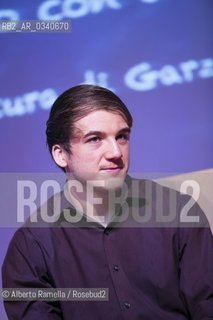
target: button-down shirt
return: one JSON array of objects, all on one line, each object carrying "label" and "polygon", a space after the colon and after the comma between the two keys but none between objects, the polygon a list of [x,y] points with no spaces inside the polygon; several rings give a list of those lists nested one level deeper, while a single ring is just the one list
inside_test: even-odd
[{"label": "button-down shirt", "polygon": [[[203,226],[204,217],[201,210],[197,204],[193,205],[189,212],[188,216],[201,216],[202,225],[177,225],[180,211],[186,204],[186,197],[180,206],[181,196],[177,193],[166,188],[160,187],[163,198],[163,210],[160,209],[160,202],[156,201],[156,183],[150,185],[155,189],[148,201],[144,187],[145,183],[140,181],[140,201],[136,204],[134,195],[129,192],[127,202],[131,208],[127,219],[114,222],[105,227],[94,221],[89,221],[83,214],[78,223],[65,222],[61,217],[54,227],[35,227],[29,224],[18,230],[11,241],[3,266],[3,286],[9,288],[108,288],[109,297],[108,301],[29,301],[5,302],[5,306],[9,320],[92,320],[96,319],[105,320],[174,320],[192,319],[197,320],[213,318],[213,239],[209,228]],[[174,219],[165,225],[155,218],[160,210],[160,215],[168,216],[171,209],[171,195],[177,197],[177,214]],[[61,198],[63,209],[69,209],[72,216],[77,213],[61,194]],[[144,219],[133,219],[135,206],[138,206],[140,215]],[[53,202],[50,198],[48,202],[49,213],[53,212]],[[149,220],[144,218],[146,208],[151,215]]]}]

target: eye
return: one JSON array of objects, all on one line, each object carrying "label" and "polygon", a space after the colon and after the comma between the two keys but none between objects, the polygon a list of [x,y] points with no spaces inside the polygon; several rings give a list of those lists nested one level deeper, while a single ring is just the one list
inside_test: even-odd
[{"label": "eye", "polygon": [[101,138],[97,136],[93,136],[95,137],[91,137],[91,138],[87,140],[87,143],[97,143],[101,141]]},{"label": "eye", "polygon": [[125,141],[123,142],[128,141],[129,141],[129,134],[125,133],[121,133],[123,134],[119,134],[116,139],[121,141]]}]

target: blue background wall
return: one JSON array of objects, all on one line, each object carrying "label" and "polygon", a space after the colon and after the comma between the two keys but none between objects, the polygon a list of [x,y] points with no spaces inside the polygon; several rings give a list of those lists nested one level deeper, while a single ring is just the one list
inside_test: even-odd
[{"label": "blue background wall", "polygon": [[[165,174],[188,172],[213,167],[213,110],[212,106],[213,88],[213,45],[212,41],[213,21],[213,0],[59,0],[11,1],[2,0],[0,6],[0,19],[40,20],[45,19],[70,19],[72,26],[72,33],[0,33],[0,133],[1,149],[0,172],[58,172],[49,155],[45,143],[45,124],[50,107],[56,96],[71,86],[84,82],[92,83],[108,87],[121,97],[128,106],[135,120],[131,153],[132,157],[130,172],[161,172]],[[1,228],[0,265],[13,230]],[[4,310],[0,309],[1,319],[4,319]],[[10,214],[1,211],[1,215]]]}]

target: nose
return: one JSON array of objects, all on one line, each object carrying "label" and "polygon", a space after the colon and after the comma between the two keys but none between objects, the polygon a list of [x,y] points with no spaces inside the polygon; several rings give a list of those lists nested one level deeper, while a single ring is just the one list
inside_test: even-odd
[{"label": "nose", "polygon": [[122,157],[122,153],[120,147],[118,143],[115,139],[113,139],[109,141],[106,148],[105,157],[107,159],[118,159]]}]

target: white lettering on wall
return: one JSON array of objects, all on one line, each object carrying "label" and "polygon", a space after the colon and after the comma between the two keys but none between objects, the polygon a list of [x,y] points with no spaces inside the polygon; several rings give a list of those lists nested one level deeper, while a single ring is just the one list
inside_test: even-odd
[{"label": "white lettering on wall", "polygon": [[0,20],[19,20],[19,16],[18,12],[12,9],[6,9],[4,10],[0,10]]},{"label": "white lettering on wall", "polygon": [[[61,20],[65,18],[80,18],[85,16],[89,14],[97,14],[101,12],[106,8],[114,10],[122,9],[124,0],[46,0],[41,3],[37,9],[36,16],[35,18],[42,20]],[[0,20],[20,20],[20,13],[16,10],[10,8],[6,9],[0,10]],[[154,4],[160,1],[158,0],[134,0],[144,4]],[[27,16],[21,18],[27,18]]]},{"label": "white lettering on wall", "polygon": [[[130,68],[122,77],[124,82],[127,87],[135,91],[148,91],[153,90],[160,86],[170,87],[174,85],[184,85],[200,79],[201,80],[213,77],[213,58],[207,58],[199,61],[192,59],[187,61],[181,62],[177,65],[172,65],[170,64],[162,66],[158,68],[153,68],[151,63],[145,62],[140,63]],[[47,88],[40,92],[36,91],[31,92],[12,98],[11,97],[5,98],[0,98],[0,118],[22,116],[36,112],[37,109],[49,110],[57,97],[57,92],[52,88]],[[83,77],[84,79],[82,83],[85,83],[97,85],[105,87],[115,92],[116,90],[109,84],[109,78],[112,78],[109,73],[101,71],[98,72],[94,70],[90,69],[85,71]]]},{"label": "white lettering on wall", "polygon": [[57,97],[57,93],[54,89],[48,88],[49,89],[45,89],[41,92],[37,91],[30,92],[25,94],[21,96],[18,96],[14,98],[1,98],[0,101],[0,119],[5,117],[9,117],[22,116],[28,114],[34,113],[38,108],[45,110],[50,109],[53,103]]},{"label": "white lettering on wall", "polygon": [[49,0],[44,2],[39,6],[37,14],[38,19],[45,20],[60,20],[64,18],[80,18],[85,16],[91,13],[95,14],[100,13],[103,9],[108,8],[116,10],[123,8],[119,0],[62,0]]},{"label": "white lettering on wall", "polygon": [[100,72],[96,73],[95,71],[91,70],[86,70],[84,74],[84,79],[85,79],[84,83],[101,86],[109,89],[115,92],[115,89],[110,87],[109,88],[108,79],[109,75],[105,72]]},{"label": "white lettering on wall", "polygon": [[200,61],[194,60],[190,60],[182,62],[177,65],[166,65],[159,68],[157,70],[152,68],[151,64],[146,62],[139,63],[139,64],[132,67],[128,70],[124,76],[124,81],[127,86],[132,89],[138,91],[146,91],[154,89],[159,85],[168,86],[187,83],[194,81],[199,78],[208,78],[213,77],[213,58],[208,58]]}]

